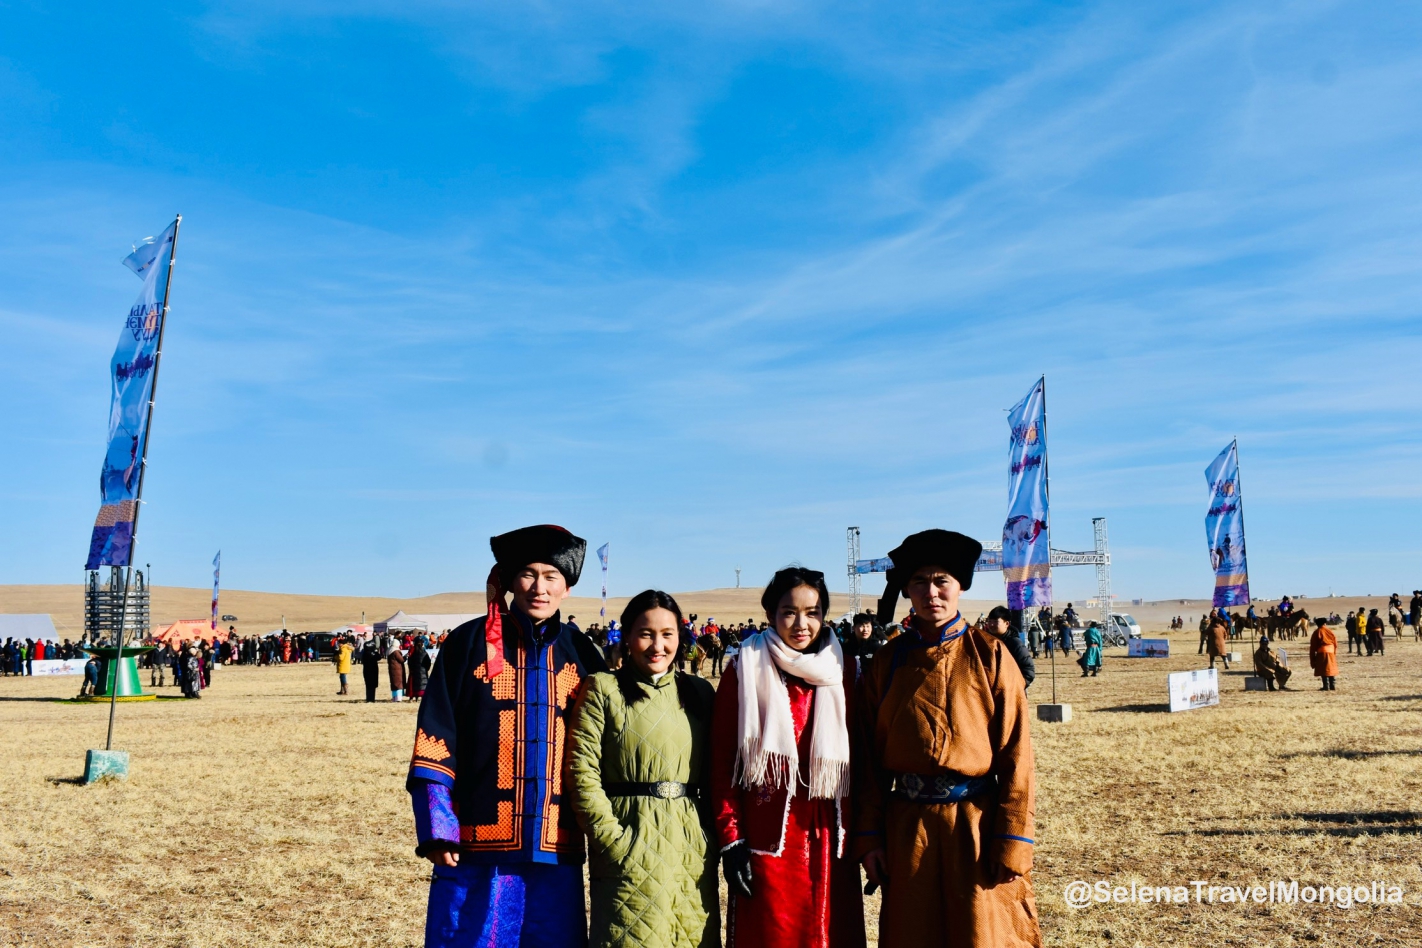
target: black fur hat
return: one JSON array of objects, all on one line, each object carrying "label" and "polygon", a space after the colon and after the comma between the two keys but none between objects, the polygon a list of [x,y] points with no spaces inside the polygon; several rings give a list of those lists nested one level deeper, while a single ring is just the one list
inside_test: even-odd
[{"label": "black fur hat", "polygon": [[975,567],[982,551],[982,544],[972,538],[960,533],[938,529],[929,529],[908,537],[888,555],[894,565],[886,574],[886,587],[878,605],[878,618],[881,623],[891,623],[897,601],[905,586],[916,570],[929,565],[940,566],[957,579],[964,592],[971,587]]},{"label": "black fur hat", "polygon": [[508,588],[516,572],[532,563],[546,563],[555,567],[562,573],[570,587],[575,586],[579,580],[586,552],[586,541],[562,527],[554,525],[536,525],[522,528],[491,538],[490,543],[504,588]]}]

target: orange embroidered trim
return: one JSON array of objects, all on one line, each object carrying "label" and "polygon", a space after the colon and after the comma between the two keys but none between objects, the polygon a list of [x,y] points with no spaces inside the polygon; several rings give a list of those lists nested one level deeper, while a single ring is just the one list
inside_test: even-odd
[{"label": "orange embroidered trim", "polygon": [[514,789],[514,761],[516,737],[516,720],[518,716],[518,710],[503,710],[498,713],[499,721],[499,744],[497,764],[497,777],[496,788],[503,790]]},{"label": "orange embroidered trim", "polygon": [[417,760],[413,762],[412,766],[433,770],[444,774],[453,780],[456,776],[454,771],[444,766],[426,761]]},{"label": "orange embroidered trim", "polygon": [[[500,674],[490,681],[492,696],[494,700],[515,700],[517,695],[518,681],[522,668],[516,668],[506,661]],[[474,679],[487,680],[487,663],[481,663],[473,672]],[[520,647],[517,657],[522,658],[522,650]]]},{"label": "orange embroidered trim", "polygon": [[580,850],[581,837],[560,826],[561,806],[555,799],[560,799],[562,791],[562,764],[566,734],[564,715],[582,682],[575,665],[566,663],[555,675],[552,671],[553,651],[550,645],[546,653],[551,703],[548,716],[546,772],[549,782],[549,791],[545,798],[541,844],[545,851],[567,852]]},{"label": "orange embroidered trim", "polygon": [[414,758],[437,762],[448,759],[451,755],[444,740],[430,737],[421,729],[417,729],[417,736],[414,749]]},{"label": "orange embroidered trim", "polygon": [[554,691],[557,706],[562,710],[567,710],[569,699],[575,695],[582,680],[574,664],[565,664],[558,673],[554,681]]},{"label": "orange embroidered trim", "polygon": [[[518,778],[525,770],[525,737],[526,723],[520,698],[523,691],[527,664],[526,650],[519,644],[512,662],[506,660],[503,671],[489,683],[494,700],[516,702],[516,708],[498,710],[499,742],[496,763],[496,788],[500,791],[517,791]],[[522,844],[522,822],[525,816],[515,808],[515,801],[504,800],[497,802],[495,820],[491,823],[461,827],[461,839],[465,849],[471,851],[507,851],[519,849]],[[482,663],[474,672],[476,679],[487,680],[486,669]]]},{"label": "orange embroidered trim", "polygon": [[482,842],[505,842],[515,837],[513,830],[515,821],[512,801],[500,801],[497,805],[497,822],[493,825],[481,825],[473,828],[475,840]]}]

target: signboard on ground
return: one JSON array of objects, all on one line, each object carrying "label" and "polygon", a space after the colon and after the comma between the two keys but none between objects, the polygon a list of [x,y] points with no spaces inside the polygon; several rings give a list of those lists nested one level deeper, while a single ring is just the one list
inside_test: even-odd
[{"label": "signboard on ground", "polygon": [[1169,658],[1169,639],[1147,639],[1141,638],[1139,639],[1129,639],[1127,658]]},{"label": "signboard on ground", "polygon": [[73,659],[69,660],[37,660],[32,663],[34,675],[82,675],[87,659]]},{"label": "signboard on ground", "polygon": [[1187,671],[1168,674],[1169,704],[1171,712],[1195,709],[1219,704],[1218,676],[1215,668],[1201,670]]}]

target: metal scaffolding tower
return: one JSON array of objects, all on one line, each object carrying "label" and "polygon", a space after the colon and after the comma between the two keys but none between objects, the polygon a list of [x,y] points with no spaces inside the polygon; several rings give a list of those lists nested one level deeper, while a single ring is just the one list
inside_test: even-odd
[{"label": "metal scaffolding tower", "polygon": [[1112,602],[1109,547],[1108,542],[1106,517],[1092,519],[1094,534],[1095,552],[1097,556],[1096,565],[1098,588],[1098,598],[1102,611],[1103,629],[1111,629],[1110,618]]},{"label": "metal scaffolding tower", "polygon": [[858,616],[861,606],[861,583],[860,574],[856,567],[860,552],[860,528],[852,526],[847,529],[847,543],[848,561],[847,565],[852,613]]},{"label": "metal scaffolding tower", "polygon": [[[120,618],[125,605],[123,569],[113,567],[107,583],[101,583],[99,570],[86,572],[84,623],[86,640],[95,643],[102,641],[115,642],[121,625]],[[122,623],[126,640],[141,641],[150,634],[150,597],[144,570],[134,570],[132,576],[133,585],[128,591],[127,614]]]}]

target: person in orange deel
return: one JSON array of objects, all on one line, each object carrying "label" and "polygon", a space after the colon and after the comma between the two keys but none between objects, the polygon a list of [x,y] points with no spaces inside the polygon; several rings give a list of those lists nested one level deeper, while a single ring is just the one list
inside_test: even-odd
[{"label": "person in orange deel", "polygon": [[1211,616],[1208,628],[1208,653],[1210,660],[1210,667],[1213,669],[1216,657],[1222,659],[1225,669],[1229,671],[1230,663],[1228,657],[1228,635],[1229,627],[1224,618],[1217,613]]},{"label": "person in orange deel", "polygon": [[1316,677],[1322,678],[1322,690],[1336,690],[1337,661],[1336,656],[1336,635],[1326,626],[1324,617],[1319,617],[1315,620],[1318,626],[1310,641],[1310,660]]},{"label": "person in orange deel", "polygon": [[882,623],[891,622],[900,592],[913,601],[914,613],[901,635],[878,650],[861,680],[859,744],[855,754],[856,847],[871,884],[884,887],[878,944],[898,948],[1040,948],[1042,940],[1031,880],[1034,847],[1035,775],[1024,680],[1006,645],[988,633],[970,630],[959,610],[959,595],[970,586],[982,544],[957,532],[930,530],[910,536],[889,555],[892,562],[877,615]]}]

